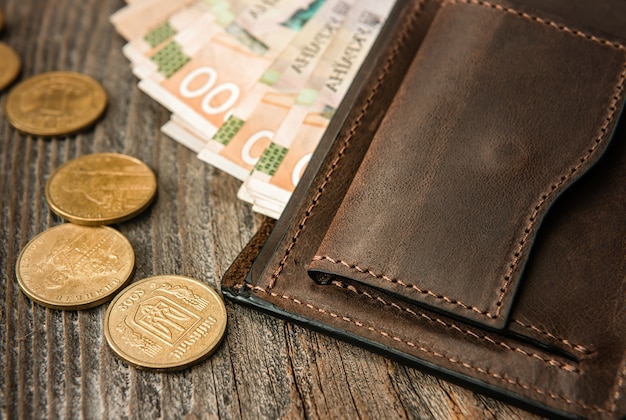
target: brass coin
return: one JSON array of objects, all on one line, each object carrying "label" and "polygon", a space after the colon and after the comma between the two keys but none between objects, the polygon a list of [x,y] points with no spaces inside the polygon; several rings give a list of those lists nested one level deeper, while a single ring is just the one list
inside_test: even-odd
[{"label": "brass coin", "polygon": [[44,231],[29,242],[20,254],[16,267],[17,279],[24,293],[35,302],[52,309],[71,310],[87,309],[103,303],[110,299],[112,295],[126,284],[134,270],[135,256],[131,244],[120,232],[108,227],[88,227],[71,224],[63,224]]},{"label": "brass coin", "polygon": [[131,285],[121,292],[110,304],[105,315],[104,325],[105,335],[108,343],[116,355],[131,365],[140,368],[169,371],[183,369],[209,356],[216,348],[223,338],[226,326],[226,313],[224,304],[221,298],[212,288],[201,282],[187,277],[172,275],[165,275],[147,278]]},{"label": "brass coin", "polygon": [[19,73],[21,66],[20,58],[14,50],[6,44],[0,41],[0,91],[2,90],[15,80]]},{"label": "brass coin", "polygon": [[74,133],[91,125],[101,116],[105,109],[107,100],[105,91],[97,81],[84,74],[69,72],[51,72],[38,75],[21,82],[11,90],[7,98],[6,107],[6,116],[10,123],[17,129],[28,134],[43,136],[58,136]]},{"label": "brass coin", "polygon": [[63,218],[74,223],[86,225],[98,225],[116,223],[126,220],[138,214],[148,207],[156,195],[156,177],[149,167],[138,159],[125,155],[110,153],[86,155],[65,163],[52,174],[46,185],[46,198],[49,205],[54,212]]}]

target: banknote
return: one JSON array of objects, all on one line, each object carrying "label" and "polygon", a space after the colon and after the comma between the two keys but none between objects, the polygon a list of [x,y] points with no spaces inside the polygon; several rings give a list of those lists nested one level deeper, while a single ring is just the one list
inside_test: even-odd
[{"label": "banknote", "polygon": [[128,42],[123,49],[142,90],[172,112],[169,120],[161,127],[161,131],[197,153],[202,159],[244,181],[238,193],[238,198],[253,204],[253,210],[275,218],[280,216],[334,114],[381,28],[395,0],[368,2],[364,0],[126,0],[127,5],[109,18],[117,30]]},{"label": "banknote", "polygon": [[285,94],[276,94],[266,93],[258,105],[239,130],[234,140],[218,154],[209,152],[210,143],[200,152],[199,157],[204,160],[236,177],[241,180],[245,179],[273,137],[274,131],[278,128],[294,102],[295,98]]},{"label": "banknote", "polygon": [[[231,111],[249,91],[281,51],[270,49],[263,50],[261,54],[253,46],[258,44],[254,39],[251,44],[248,38],[237,38],[222,30],[218,30],[205,42],[195,39],[182,44],[173,40],[150,58],[158,69],[140,82],[138,87],[190,124],[209,141],[228,117]],[[289,42],[297,32],[287,27],[287,31],[280,31]],[[298,2],[293,1],[290,9],[297,9]]]},{"label": "banknote", "polygon": [[265,54],[274,54],[274,57],[288,45],[296,35],[318,11],[326,0],[256,0],[237,17],[226,30],[233,36],[251,39],[262,49],[258,52]]},{"label": "banknote", "polygon": [[[149,61],[149,58],[169,42],[174,36],[182,31],[187,32],[182,38],[199,37],[208,37],[213,32],[207,29],[212,25],[223,27],[228,26],[240,12],[246,9],[253,0],[196,0],[195,2],[179,9],[163,21],[152,27],[145,33],[138,37],[129,41],[123,48],[123,53],[131,62],[133,67],[142,65]],[[141,71],[138,77],[144,76]]]},{"label": "banknote", "polygon": [[352,1],[342,0],[328,0],[309,21],[266,71],[239,106],[235,108],[227,121],[199,154],[200,158],[242,180],[246,178],[271,140],[320,60],[351,7]]},{"label": "banknote", "polygon": [[114,26],[117,32],[127,40],[131,40],[143,35],[152,28],[165,20],[179,9],[198,0],[135,0],[125,7],[116,12],[110,17],[110,21]]},{"label": "banknote", "polygon": [[[162,131],[188,147],[195,151],[200,151],[210,138],[205,131],[198,130],[193,123],[186,121],[185,117],[180,114],[176,114],[162,127]],[[247,46],[249,50],[260,54],[269,55],[266,47],[253,39],[248,33],[245,37],[236,37],[241,43]],[[146,78],[151,74],[155,72],[157,68],[157,64],[153,62],[146,65],[134,67],[133,71],[139,78]],[[189,41],[181,40],[177,43],[180,45],[185,45],[194,41],[194,36],[187,36],[190,32],[189,28],[188,30],[176,37],[188,37]],[[288,4],[282,4],[283,9],[286,5],[288,13],[294,13],[300,10],[298,4]],[[229,29],[230,32],[245,31],[234,22]],[[250,103],[250,99],[254,97],[255,91],[250,91],[242,98]],[[240,0],[237,10],[244,7],[245,2]],[[267,15],[271,16],[272,8],[267,8],[265,11]],[[256,7],[258,16],[264,16],[259,10],[258,4]],[[193,113],[187,112],[185,116],[195,115]],[[253,3],[249,0],[245,0],[248,4]],[[239,28],[233,31],[233,26]],[[232,10],[235,6],[229,5]],[[245,13],[251,13],[249,9]],[[209,134],[212,129],[209,127]],[[260,98],[254,102],[258,102]]]},{"label": "banknote", "polygon": [[206,145],[206,142],[200,134],[196,131],[194,127],[176,114],[172,114],[167,122],[161,128],[162,132],[193,151],[197,153]]},{"label": "banknote", "polygon": [[134,75],[141,80],[151,78],[159,78],[158,73],[171,71],[172,67],[180,64],[181,57],[178,46],[184,46],[189,51],[194,51],[206,43],[215,34],[221,31],[220,27],[214,24],[214,18],[211,14],[205,13],[198,16],[195,21],[183,30],[177,33],[165,42],[146,54],[142,55],[141,53],[134,54],[135,61],[131,67]]},{"label": "banknote", "polygon": [[[130,60],[133,67],[149,61],[151,56],[153,55],[169,42],[174,36],[185,30],[194,32],[192,36],[202,36],[202,29],[213,24],[214,16],[208,13],[208,8],[204,1],[198,1],[178,10],[163,21],[152,27],[145,33],[131,40],[123,47],[122,51],[125,57]],[[200,31],[195,28],[200,26]]]},{"label": "banknote", "polygon": [[185,45],[172,41],[151,59],[158,69],[140,82],[138,87],[173,112],[181,115],[209,140],[222,124],[231,108],[236,105],[269,63],[267,59],[250,52],[243,46],[226,34],[218,31],[209,42],[201,44],[195,41]]},{"label": "banknote", "polygon": [[256,199],[252,207],[252,209],[254,212],[262,214],[275,219],[279,219],[285,206],[276,203],[271,200],[266,200],[262,199]]},{"label": "banknote", "polygon": [[[302,107],[296,107],[289,113],[292,121],[302,120],[297,124],[287,124],[281,127],[275,140],[268,147],[257,164],[240,189],[240,198],[252,197],[253,203],[258,207],[268,207],[268,205],[263,206],[262,202],[273,202],[277,208],[283,208],[286,204],[308,164],[311,156],[327,127],[329,118],[321,113],[308,112]],[[262,211],[258,211],[264,214],[270,215]],[[290,130],[285,129],[290,126]],[[295,115],[299,111],[299,115]]]},{"label": "banknote", "polygon": [[[307,101],[316,98],[310,106],[305,99],[294,105],[277,134],[245,181],[241,196],[253,197],[258,209],[261,210],[261,202],[267,209],[284,207],[303,174],[312,154],[324,133],[330,121],[380,30],[393,4],[392,0],[371,3],[360,2],[352,8],[345,22],[329,48],[338,50],[333,61],[321,61],[310,80],[312,88],[307,93]],[[269,207],[268,200],[275,204]]]}]

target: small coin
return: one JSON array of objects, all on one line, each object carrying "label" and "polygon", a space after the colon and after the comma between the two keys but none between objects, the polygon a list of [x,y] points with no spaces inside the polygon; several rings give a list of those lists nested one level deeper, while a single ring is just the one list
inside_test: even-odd
[{"label": "small coin", "polygon": [[19,73],[21,65],[20,58],[14,50],[6,44],[0,41],[0,91],[7,87],[12,82],[13,82]]},{"label": "small coin", "polygon": [[61,217],[74,223],[86,225],[98,225],[116,223],[126,220],[138,214],[147,208],[156,195],[156,177],[149,167],[138,159],[125,155],[110,153],[101,153],[82,156],[64,164],[51,175],[46,186],[46,199],[51,209]]},{"label": "small coin", "polygon": [[71,72],[51,72],[38,75],[21,82],[11,90],[7,98],[6,107],[6,116],[10,123],[16,128],[24,133],[41,136],[57,136],[71,134],[90,126],[101,116],[105,109],[107,100],[103,87],[95,80],[87,75]]},{"label": "small coin", "polygon": [[165,275],[147,278],[131,285],[121,292],[110,304],[105,315],[104,325],[105,335],[108,343],[116,355],[134,367],[168,371],[183,369],[209,356],[216,348],[223,338],[226,326],[226,313],[224,303],[220,297],[212,288],[201,282],[184,276]]},{"label": "small coin", "polygon": [[29,242],[20,254],[16,266],[17,279],[24,293],[35,302],[52,309],[71,310],[87,309],[103,303],[110,299],[112,295],[126,284],[134,270],[135,256],[131,244],[120,232],[108,227],[89,227],[70,224],[63,224],[44,231]]}]

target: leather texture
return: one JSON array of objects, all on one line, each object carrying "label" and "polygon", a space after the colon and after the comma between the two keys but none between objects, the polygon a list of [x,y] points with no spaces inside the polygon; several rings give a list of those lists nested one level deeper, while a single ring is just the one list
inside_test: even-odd
[{"label": "leather texture", "polygon": [[467,385],[552,415],[619,419],[626,415],[626,124],[619,125],[626,81],[626,13],[619,15],[609,1],[582,1],[572,8],[568,2],[535,0],[519,3],[455,0],[446,2],[418,1],[399,4],[319,147],[289,205],[275,227],[268,221],[223,278],[223,289],[226,296],[403,359]]}]

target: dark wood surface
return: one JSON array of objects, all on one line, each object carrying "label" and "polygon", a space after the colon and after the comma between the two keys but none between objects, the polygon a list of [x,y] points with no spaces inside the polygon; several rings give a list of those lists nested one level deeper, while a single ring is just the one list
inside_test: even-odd
[{"label": "dark wood surface", "polygon": [[[1,0],[6,26],[0,39],[13,47],[23,59],[20,80],[46,71],[69,70],[87,73],[101,82],[110,96],[106,114],[94,127],[78,135],[50,140],[19,134],[0,116],[0,195],[3,210],[0,222],[0,418],[219,418],[531,418],[529,413],[477,394],[362,349],[248,309],[227,301],[228,323],[226,340],[209,360],[179,373],[152,373],[128,367],[114,356],[105,342],[102,325],[106,305],[86,311],[54,311],[33,303],[20,292],[14,273],[18,252],[38,233],[63,222],[50,212],[44,197],[45,182],[60,164],[84,154],[99,152],[127,153],[144,161],[158,174],[158,198],[148,211],[133,220],[114,226],[127,236],[135,249],[137,262],[133,280],[160,274],[181,274],[197,278],[219,289],[221,276],[260,224],[261,218],[235,197],[240,182],[198,160],[194,153],[159,132],[160,126],[166,122],[170,114],[138,89],[127,60],[122,56],[123,39],[116,34],[107,17],[124,5],[123,0]],[[6,99],[6,91],[0,95],[2,106]]]}]

